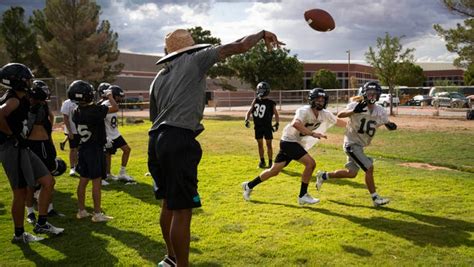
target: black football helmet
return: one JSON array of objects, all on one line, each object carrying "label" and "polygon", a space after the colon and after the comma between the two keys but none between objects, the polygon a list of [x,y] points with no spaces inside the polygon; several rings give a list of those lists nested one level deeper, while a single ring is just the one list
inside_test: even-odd
[{"label": "black football helmet", "polygon": [[51,171],[51,174],[54,176],[59,176],[63,174],[66,170],[67,169],[67,165],[66,165],[65,161],[58,157],[55,160],[56,165],[55,169]]},{"label": "black football helmet", "polygon": [[7,87],[12,89],[16,91],[28,91],[32,86],[31,80],[34,76],[29,68],[22,64],[18,63],[9,63],[5,65],[0,69],[0,82]]},{"label": "black football helmet", "polygon": [[[359,89],[360,93],[360,95],[364,97],[364,100],[371,104],[373,104],[378,101],[382,92],[382,88],[381,87],[377,82],[372,81],[366,83]],[[376,92],[376,99],[367,100],[367,91],[369,90],[375,90]]]},{"label": "black football helmet", "polygon": [[257,91],[256,93],[258,98],[264,97],[268,95],[269,95],[270,91],[270,85],[266,82],[261,82],[256,86]]},{"label": "black football helmet", "polygon": [[102,83],[101,82],[97,88],[98,93],[100,97],[105,97],[105,95],[104,91],[108,89],[111,85],[109,83],[103,82]]},{"label": "black football helmet", "polygon": [[112,85],[107,89],[110,89],[112,91],[112,95],[115,97],[124,97],[125,95],[124,91],[122,90],[120,86],[116,85]]},{"label": "black football helmet", "polygon": [[29,96],[34,99],[42,101],[44,101],[50,97],[50,91],[48,86],[44,81],[40,80],[34,80],[33,83],[33,85],[29,92]]},{"label": "black football helmet", "polygon": [[[316,108],[317,110],[321,110],[326,108],[329,101],[329,97],[325,91],[321,88],[314,88],[309,91],[308,98],[309,103],[311,106],[311,108]],[[320,104],[315,102],[315,100],[319,97],[323,97],[324,99],[324,105],[320,105]]]},{"label": "black football helmet", "polygon": [[76,80],[71,83],[68,88],[67,93],[71,100],[81,102],[89,103],[93,101],[94,97],[94,90],[92,85],[84,81],[80,80]]}]

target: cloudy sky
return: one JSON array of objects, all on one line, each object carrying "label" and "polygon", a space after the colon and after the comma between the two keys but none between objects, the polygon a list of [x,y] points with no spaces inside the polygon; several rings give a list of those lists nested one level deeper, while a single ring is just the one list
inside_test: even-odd
[{"label": "cloudy sky", "polygon": [[[351,60],[363,61],[369,46],[375,47],[377,37],[383,37],[386,31],[393,36],[404,36],[402,43],[405,48],[415,48],[415,58],[419,61],[440,61],[451,62],[455,56],[446,50],[444,41],[434,31],[433,24],[440,24],[445,27],[454,27],[457,23],[462,22],[462,18],[446,10],[440,0],[315,0],[247,1],[218,0],[190,1],[179,0],[173,1],[126,0],[97,0],[102,12],[101,19],[106,19],[111,22],[113,30],[119,34],[119,48],[123,51],[151,54],[161,54],[163,50],[163,39],[166,33],[178,28],[188,28],[199,26],[211,31],[212,35],[221,39],[222,43],[230,42],[263,29],[274,32],[299,59],[310,60],[320,60],[347,61],[347,50],[351,50]],[[336,27],[333,31],[323,33],[314,31],[306,24],[303,15],[306,10],[315,8],[324,9],[332,15],[336,23]],[[1,0],[0,5],[1,13],[12,5],[22,5],[30,14],[32,9],[44,7],[44,1],[34,0]]]}]

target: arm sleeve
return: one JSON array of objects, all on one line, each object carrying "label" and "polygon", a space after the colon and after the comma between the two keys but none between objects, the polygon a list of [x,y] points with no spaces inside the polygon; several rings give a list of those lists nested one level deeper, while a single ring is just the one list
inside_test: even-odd
[{"label": "arm sleeve", "polygon": [[203,71],[203,74],[207,73],[207,72],[213,65],[219,61],[219,53],[218,53],[221,48],[219,47],[209,47],[211,48],[204,49],[196,52],[193,58],[194,62],[198,65],[200,70]]}]

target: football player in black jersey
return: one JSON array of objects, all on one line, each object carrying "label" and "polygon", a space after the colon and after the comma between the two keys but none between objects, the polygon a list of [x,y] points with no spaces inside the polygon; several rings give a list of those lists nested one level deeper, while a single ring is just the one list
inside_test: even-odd
[{"label": "football player in black jersey", "polygon": [[26,243],[38,241],[44,239],[30,234],[24,231],[24,222],[25,200],[27,191],[26,188],[40,184],[43,188],[39,196],[38,211],[39,209],[39,217],[33,230],[36,233],[61,234],[65,229],[55,227],[47,222],[47,209],[50,201],[53,188],[54,180],[46,166],[43,163],[28,147],[26,140],[28,133],[28,129],[26,125],[29,108],[29,102],[27,96],[27,91],[31,89],[33,75],[30,69],[24,65],[19,63],[8,63],[0,69],[0,83],[8,88],[7,92],[0,99],[0,159],[11,186],[13,192],[12,215],[15,227],[15,233],[12,242],[21,242]]},{"label": "football player in black jersey", "polygon": [[78,210],[76,217],[80,219],[90,216],[85,207],[85,199],[86,187],[89,181],[92,180],[92,192],[94,207],[94,213],[92,217],[92,222],[105,222],[114,218],[104,215],[101,208],[101,178],[106,177],[105,169],[106,163],[104,150],[106,142],[106,136],[104,120],[108,113],[118,112],[118,106],[114,99],[110,90],[106,90],[105,94],[109,99],[111,106],[98,105],[94,103],[94,88],[88,83],[81,80],[76,80],[70,84],[68,90],[74,94],[74,99],[79,105],[73,113],[72,119],[76,126],[80,138],[80,142],[78,154],[78,164],[77,171],[80,175],[80,181],[77,189],[78,205]]},{"label": "football player in black jersey", "polygon": [[[279,126],[279,115],[276,107],[276,103],[272,100],[267,98],[270,92],[270,85],[266,82],[260,82],[257,86],[257,97],[253,101],[245,117],[245,125],[248,129],[250,127],[249,116],[252,114],[254,124],[255,138],[257,142],[260,159],[259,167],[263,168],[267,167],[265,161],[264,154],[263,137],[266,140],[267,152],[269,163],[268,167],[272,166],[273,151],[272,146],[273,132],[277,131]],[[272,119],[275,115],[275,123],[272,127]]]},{"label": "football player in black jersey", "polygon": [[[54,177],[60,175],[65,171],[65,163],[58,163],[63,160],[56,158],[57,153],[51,136],[54,116],[50,110],[46,101],[50,97],[50,92],[47,84],[40,80],[34,80],[33,85],[29,92],[30,109],[28,115],[27,125],[29,134],[27,142],[28,146],[41,160]],[[26,205],[27,211],[27,219],[28,223],[35,224],[36,220],[33,207],[33,197],[34,189],[40,190],[39,186],[35,188],[28,188],[27,191]],[[59,216],[63,217],[64,215],[54,210],[52,202],[48,205],[48,216]]]}]

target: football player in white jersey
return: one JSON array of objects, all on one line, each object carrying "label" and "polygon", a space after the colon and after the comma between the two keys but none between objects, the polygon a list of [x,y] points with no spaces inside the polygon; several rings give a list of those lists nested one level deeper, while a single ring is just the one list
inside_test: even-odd
[{"label": "football player in white jersey", "polygon": [[[127,143],[118,130],[118,125],[117,112],[113,113],[108,113],[105,119],[105,125],[107,137],[106,152],[106,163],[107,179],[120,180],[129,183],[133,183],[134,179],[126,173],[126,168],[129,158],[131,150]],[[120,171],[118,176],[111,175],[111,157],[113,153],[114,155],[119,147],[123,151]],[[125,95],[123,91],[119,86],[115,85],[110,85],[107,89],[112,91],[112,94],[116,102],[121,102]],[[101,102],[102,105],[110,106],[109,99]]]},{"label": "football player in white jersey", "polygon": [[368,82],[361,88],[360,92],[361,96],[356,97],[351,100],[357,100],[348,104],[345,110],[338,113],[338,118],[349,118],[346,128],[343,147],[349,161],[345,164],[346,169],[337,170],[333,172],[318,171],[317,176],[317,181],[316,186],[319,191],[323,183],[330,178],[355,178],[360,168],[365,172],[365,183],[375,206],[381,206],[389,203],[389,199],[377,195],[373,174],[374,169],[373,164],[373,159],[364,154],[364,147],[368,146],[375,134],[378,127],[384,125],[390,130],[395,130],[397,127],[395,123],[389,121],[388,115],[384,108],[375,104],[379,98],[382,90],[379,84],[375,82]]},{"label": "football player in white jersey", "polygon": [[326,130],[335,124],[340,127],[345,127],[346,121],[337,118],[330,112],[325,109],[328,103],[328,95],[323,89],[317,88],[310,90],[308,98],[310,104],[297,109],[293,120],[284,128],[280,143],[280,150],[271,168],[263,171],[261,174],[251,181],[242,183],[243,193],[244,199],[248,201],[255,186],[279,174],[279,172],[293,160],[296,160],[305,166],[305,168],[302,174],[300,192],[298,198],[299,205],[319,203],[319,199],[316,199],[310,196],[307,191],[309,182],[316,165],[315,161],[307,151],[315,144],[314,140],[322,138],[328,138],[325,134]]}]

